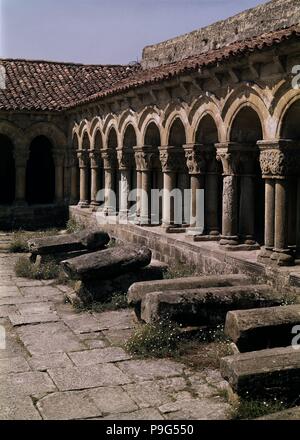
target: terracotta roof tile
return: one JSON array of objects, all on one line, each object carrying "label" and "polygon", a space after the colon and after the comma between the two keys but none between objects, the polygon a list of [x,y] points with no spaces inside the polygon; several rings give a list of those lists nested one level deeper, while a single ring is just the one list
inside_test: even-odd
[{"label": "terracotta roof tile", "polygon": [[0,110],[46,110],[59,111],[77,106],[81,104],[89,103],[110,95],[115,95],[144,85],[157,83],[161,81],[226,61],[234,57],[242,56],[251,52],[264,49],[281,43],[286,40],[294,38],[299,39],[300,35],[300,24],[295,26],[259,36],[248,40],[237,42],[219,49],[195,56],[190,57],[177,62],[150,69],[143,70],[140,65],[128,66],[113,66],[72,64],[41,61],[11,60],[0,60],[0,64],[6,68],[7,80],[7,90],[0,90]]}]

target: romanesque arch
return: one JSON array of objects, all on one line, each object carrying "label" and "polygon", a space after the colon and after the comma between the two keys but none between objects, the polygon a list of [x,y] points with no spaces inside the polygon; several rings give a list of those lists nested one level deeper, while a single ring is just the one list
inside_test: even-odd
[{"label": "romanesque arch", "polygon": [[29,147],[29,156],[27,164],[26,177],[26,200],[30,205],[49,204],[54,203],[55,189],[55,172],[53,156],[53,145],[49,138],[43,135],[39,135],[32,140]]}]

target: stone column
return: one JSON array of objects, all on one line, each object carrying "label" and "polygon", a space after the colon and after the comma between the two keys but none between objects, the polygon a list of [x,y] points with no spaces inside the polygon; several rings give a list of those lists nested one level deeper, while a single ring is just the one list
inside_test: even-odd
[{"label": "stone column", "polygon": [[71,154],[70,161],[71,175],[70,180],[71,178],[70,186],[71,184],[70,193],[70,205],[74,205],[79,202],[78,201],[78,184],[79,164],[77,158],[78,157],[75,157],[73,151]]},{"label": "stone column", "polygon": [[260,148],[260,164],[262,171],[263,178],[266,179],[266,199],[265,204],[266,208],[265,219],[265,244],[264,248],[260,254],[259,259],[266,259],[270,256],[270,262],[280,266],[291,266],[294,262],[294,257],[291,250],[288,246],[288,238],[289,234],[288,227],[288,198],[287,187],[288,177],[297,174],[300,161],[299,151],[293,141],[283,140],[278,141],[260,141],[258,144]]},{"label": "stone column", "polygon": [[152,146],[143,146],[134,148],[135,154],[135,158],[137,166],[138,172],[140,173],[139,180],[139,189],[140,187],[139,196],[140,202],[139,206],[140,210],[140,225],[146,225],[151,224],[151,175],[155,153],[155,151]]},{"label": "stone column", "polygon": [[241,145],[240,156],[241,173],[240,180],[240,194],[239,217],[239,231],[240,237],[244,244],[250,246],[258,246],[255,240],[255,181],[254,168],[256,156],[256,151],[246,151]]},{"label": "stone column", "polygon": [[100,151],[94,150],[90,150],[89,153],[91,168],[91,201],[90,205],[94,207],[95,209],[99,207],[100,203],[97,199],[97,194],[100,189],[99,174],[99,170],[100,162],[101,158]]},{"label": "stone column", "polygon": [[[183,146],[185,153],[186,163],[188,170],[190,178],[190,218],[188,231],[187,231],[189,235],[198,235],[203,233],[203,230],[199,224],[199,221],[198,217],[202,208],[204,210],[204,204],[200,207],[201,200],[199,196],[200,190],[205,190],[205,183],[206,161],[204,146],[199,144],[188,144]],[[204,203],[204,197],[203,200]]]},{"label": "stone column", "polygon": [[15,200],[14,205],[22,207],[27,205],[26,198],[26,171],[27,163],[29,155],[29,152],[22,150],[15,150],[14,154],[16,174],[15,189]]},{"label": "stone column", "polygon": [[117,156],[120,174],[120,210],[119,215],[123,218],[127,218],[129,211],[129,195],[131,188],[131,170],[133,162],[133,152],[129,149],[124,148],[117,150]]},{"label": "stone column", "polygon": [[212,237],[217,237],[220,235],[219,212],[219,202],[220,180],[220,176],[218,172],[218,164],[216,158],[216,151],[214,150],[206,154],[207,162],[207,167],[205,187],[205,205],[206,227],[206,232]]},{"label": "stone column", "polygon": [[116,212],[116,205],[115,207],[116,199],[116,193],[113,197],[114,185],[114,174],[116,162],[116,151],[112,149],[104,149],[102,155],[104,167],[105,181],[105,206],[104,211],[107,216]]},{"label": "stone column", "polygon": [[64,201],[64,163],[65,155],[63,150],[54,150],[53,152],[53,156],[55,168],[55,202],[58,204],[62,204]]},{"label": "stone column", "polygon": [[182,160],[184,159],[183,154],[183,148],[164,146],[159,148],[161,165],[162,165],[163,179],[163,215],[162,226],[166,228],[174,225],[174,201],[172,200],[171,193],[176,187],[176,174],[180,165]]},{"label": "stone column", "polygon": [[88,186],[88,172],[89,158],[89,154],[87,150],[78,150],[78,154],[80,173],[80,200],[78,206],[82,208],[87,208],[89,207]]},{"label": "stone column", "polygon": [[220,245],[226,245],[233,246],[238,245],[238,210],[237,187],[237,171],[239,156],[238,151],[234,150],[234,146],[231,150],[231,143],[225,144],[217,144],[217,156],[218,160],[221,160],[223,168],[223,205],[222,228],[222,233]]}]

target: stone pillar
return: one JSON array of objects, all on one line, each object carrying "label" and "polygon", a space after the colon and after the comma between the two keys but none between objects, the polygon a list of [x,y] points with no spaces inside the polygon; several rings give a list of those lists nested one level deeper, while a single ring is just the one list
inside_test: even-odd
[{"label": "stone pillar", "polygon": [[214,237],[219,237],[220,233],[219,214],[219,201],[220,181],[220,177],[218,171],[218,164],[216,158],[216,151],[214,150],[206,154],[207,162],[207,167],[205,187],[205,205],[206,227],[206,231],[209,236]]},{"label": "stone pillar", "polygon": [[176,187],[176,174],[181,163],[184,159],[183,154],[183,149],[181,148],[170,146],[164,146],[159,148],[161,165],[162,165],[163,179],[163,215],[162,226],[167,228],[174,225],[174,200],[172,200],[171,193]]},{"label": "stone pillar", "polygon": [[26,198],[26,170],[29,154],[27,151],[19,150],[15,150],[14,154],[16,174],[15,195],[15,200],[14,205],[22,207],[27,205]]},{"label": "stone pillar", "polygon": [[188,144],[183,146],[185,154],[186,162],[190,178],[190,217],[188,233],[190,235],[198,235],[203,233],[202,227],[198,224],[197,217],[200,213],[200,209],[204,209],[204,205],[200,207],[201,200],[199,196],[200,190],[205,190],[205,183],[206,161],[204,146],[197,144]]},{"label": "stone pillar", "polygon": [[71,153],[70,162],[70,175],[71,173],[70,180],[71,178],[70,187],[70,205],[74,205],[78,203],[78,184],[79,164],[76,156],[75,158],[73,152]]},{"label": "stone pillar", "polygon": [[80,173],[80,200],[78,206],[82,208],[88,208],[89,206],[88,185],[88,172],[89,158],[89,154],[87,150],[78,150],[78,154]]},{"label": "stone pillar", "polygon": [[239,216],[239,235],[244,244],[248,246],[258,246],[255,239],[255,179],[254,170],[256,155],[255,147],[252,149],[255,151],[246,151],[241,145],[240,156],[241,173],[240,180],[240,193]]},{"label": "stone pillar", "polygon": [[266,181],[266,198],[265,205],[266,209],[265,218],[265,245],[258,258],[267,262],[267,258],[270,257],[269,262],[281,266],[291,266],[294,262],[294,256],[288,246],[288,239],[289,235],[288,224],[288,177],[297,175],[300,162],[300,155],[299,150],[293,141],[285,140],[280,140],[276,141],[262,141],[258,142],[260,150],[260,163],[263,177]]},{"label": "stone pillar", "polygon": [[129,149],[124,148],[117,150],[117,156],[120,174],[120,211],[119,213],[120,217],[127,218],[129,211],[129,195],[131,188],[131,171],[133,160],[133,152]]},{"label": "stone pillar", "polygon": [[155,149],[151,146],[142,146],[134,148],[135,154],[135,159],[137,167],[137,170],[140,175],[138,175],[138,181],[139,189],[138,193],[139,199],[139,211],[140,215],[139,219],[141,225],[146,225],[151,224],[151,174],[153,167],[154,158],[156,153]]},{"label": "stone pillar", "polygon": [[104,149],[102,155],[104,167],[105,181],[105,204],[104,211],[107,216],[116,212],[116,205],[115,207],[116,199],[116,193],[113,197],[114,185],[114,176],[116,161],[116,151],[112,149]]},{"label": "stone pillar", "polygon": [[90,150],[89,153],[91,168],[91,206],[92,206],[96,209],[100,204],[101,203],[97,200],[97,196],[99,189],[100,191],[99,173],[99,169],[100,163],[101,158],[100,151],[94,150]]},{"label": "stone pillar", "polygon": [[55,168],[55,202],[58,204],[62,204],[64,201],[64,166],[65,154],[63,150],[54,150],[53,152],[53,156]]},{"label": "stone pillar", "polygon": [[234,148],[231,148],[231,143],[225,144],[217,144],[217,159],[221,160],[223,168],[223,204],[222,227],[222,233],[220,245],[226,245],[233,246],[238,245],[238,209],[237,186],[237,170],[239,158],[239,153]]},{"label": "stone pillar", "polygon": [[298,177],[297,182],[297,204],[296,223],[296,252],[298,259],[300,255],[300,177]]}]

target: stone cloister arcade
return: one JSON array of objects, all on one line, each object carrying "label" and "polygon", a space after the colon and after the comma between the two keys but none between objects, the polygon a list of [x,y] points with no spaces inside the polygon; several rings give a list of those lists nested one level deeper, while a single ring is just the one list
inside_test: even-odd
[{"label": "stone cloister arcade", "polygon": [[[300,247],[300,146],[300,98],[298,90],[280,91],[276,96],[267,96],[265,91],[248,88],[233,92],[222,107],[216,100],[207,98],[196,100],[191,104],[168,104],[164,111],[152,106],[137,112],[128,110],[118,115],[110,114],[103,118],[96,117],[76,123],[72,132],[72,149],[74,161],[78,158],[79,169],[72,172],[71,201],[78,200],[79,206],[96,208],[99,204],[96,197],[98,190],[115,190],[117,197],[116,209],[119,214],[127,213],[130,206],[128,195],[131,189],[137,189],[136,223],[145,226],[150,224],[151,198],[144,201],[139,195],[139,188],[149,193],[151,189],[191,189],[190,214],[195,211],[197,189],[203,189],[205,196],[205,221],[203,234],[197,236],[197,240],[213,240],[230,250],[248,250],[262,248],[258,260],[283,265],[293,264]],[[167,229],[184,227],[191,232],[194,225],[190,224],[188,215],[179,223],[174,217],[171,200],[164,196],[160,208],[160,224]],[[105,214],[113,214],[109,199],[105,197]]]}]

